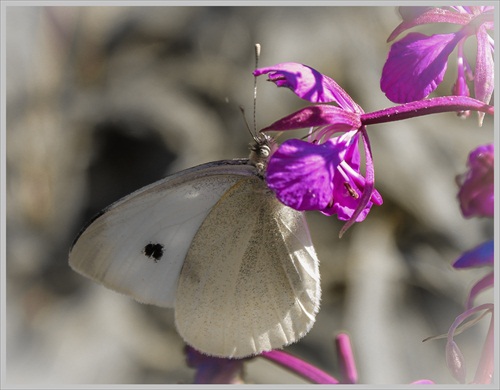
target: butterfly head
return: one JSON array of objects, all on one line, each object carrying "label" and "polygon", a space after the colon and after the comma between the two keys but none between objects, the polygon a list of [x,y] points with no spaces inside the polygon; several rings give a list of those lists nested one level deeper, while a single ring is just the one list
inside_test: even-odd
[{"label": "butterfly head", "polygon": [[264,134],[254,137],[255,142],[250,145],[250,154],[249,159],[250,163],[256,167],[260,175],[264,176],[267,165],[269,158],[276,148],[276,144],[272,138]]}]

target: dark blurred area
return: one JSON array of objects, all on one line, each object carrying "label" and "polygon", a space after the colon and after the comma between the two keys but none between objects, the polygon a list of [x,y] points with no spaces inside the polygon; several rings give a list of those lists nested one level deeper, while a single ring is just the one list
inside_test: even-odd
[{"label": "dark blurred area", "polygon": [[[389,46],[385,39],[400,21],[395,7],[207,7],[11,6],[6,12],[7,118],[7,342],[7,383],[21,385],[141,383],[192,383],[194,371],[186,366],[182,341],[176,333],[171,310],[142,305],[79,276],[68,267],[67,253],[80,228],[99,210],[132,191],[179,170],[210,161],[247,156],[250,138],[239,107],[243,105],[248,121],[252,124],[254,43],[262,44],[260,67],[288,61],[304,63],[335,79],[368,112],[392,106],[379,89],[379,79]],[[400,384],[427,377],[438,383],[455,383],[446,369],[444,340],[421,342],[428,336],[444,333],[462,309],[469,288],[485,272],[452,270],[450,264],[460,253],[493,236],[493,220],[464,219],[459,212],[455,176],[465,171],[468,151],[493,139],[493,120],[487,117],[481,129],[474,114],[464,121],[450,113],[369,127],[378,188],[385,202],[339,239],[340,221],[317,213],[306,214],[321,264],[322,306],[310,335],[285,349],[331,373],[338,374],[333,341],[336,331],[346,331],[351,335],[361,384]],[[307,104],[287,91],[258,79],[257,128],[261,128]],[[257,357],[245,366],[247,383],[306,383],[299,378]],[[460,337],[461,347],[474,368],[486,330],[479,324]],[[438,94],[449,94],[455,73],[451,65]],[[444,31],[438,30],[419,29],[429,34]]]}]

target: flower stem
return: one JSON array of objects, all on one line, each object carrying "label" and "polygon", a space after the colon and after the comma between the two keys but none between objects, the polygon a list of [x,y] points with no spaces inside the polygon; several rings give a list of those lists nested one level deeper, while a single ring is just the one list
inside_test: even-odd
[{"label": "flower stem", "polygon": [[411,102],[377,111],[361,114],[361,121],[363,125],[367,125],[383,123],[401,120],[421,116],[438,113],[449,112],[465,111],[469,110],[478,111],[494,115],[494,107],[472,98],[464,96],[446,96],[427,99]]}]

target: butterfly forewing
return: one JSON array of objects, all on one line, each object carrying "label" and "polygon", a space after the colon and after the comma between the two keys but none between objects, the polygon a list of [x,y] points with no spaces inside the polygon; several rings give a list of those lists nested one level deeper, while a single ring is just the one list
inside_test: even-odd
[{"label": "butterfly forewing", "polygon": [[179,274],[191,242],[197,230],[213,206],[227,190],[243,178],[255,174],[255,168],[248,164],[248,160],[229,160],[206,164],[183,171],[141,189],[125,197],[108,207],[81,232],[70,251],[69,263],[74,270],[101,283],[107,287],[130,296],[141,302],[167,307],[173,307]]},{"label": "butterfly forewing", "polygon": [[308,332],[312,325],[319,306],[320,295],[318,263],[303,214],[281,204],[267,188],[263,180],[255,176],[241,179],[225,192],[206,217],[193,239],[180,276],[175,306],[176,324],[179,332],[185,341],[204,353],[217,356],[242,357],[283,346],[296,341]]}]

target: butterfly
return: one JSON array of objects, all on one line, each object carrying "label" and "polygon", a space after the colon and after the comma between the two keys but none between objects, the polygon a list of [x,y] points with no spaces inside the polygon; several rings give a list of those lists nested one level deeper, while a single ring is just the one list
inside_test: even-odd
[{"label": "butterfly", "polygon": [[314,249],[304,214],[280,203],[265,183],[265,170],[274,142],[268,135],[255,136],[249,158],[211,162],[181,171],[131,193],[102,210],[79,234],[73,243],[69,255],[69,264],[77,272],[111,289],[129,296],[140,302],[174,309],[176,329],[185,342],[204,354],[220,357],[242,358],[294,343],[308,333],[314,323],[321,296],[318,258]]}]

